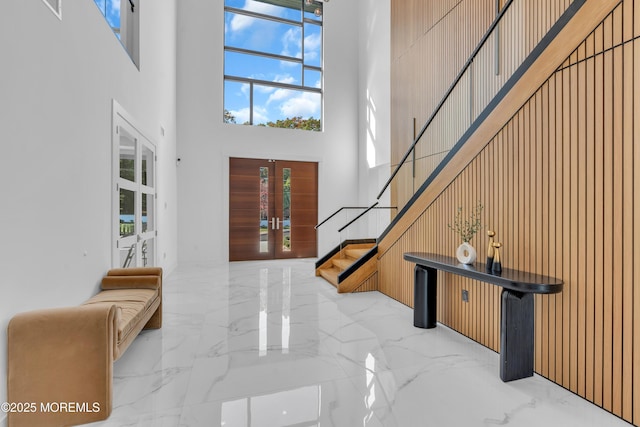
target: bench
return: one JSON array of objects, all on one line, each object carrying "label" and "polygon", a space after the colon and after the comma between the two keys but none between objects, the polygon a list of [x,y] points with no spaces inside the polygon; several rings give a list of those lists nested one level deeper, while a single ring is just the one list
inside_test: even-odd
[{"label": "bench", "polygon": [[403,255],[405,260],[416,264],[414,271],[414,326],[422,328],[436,328],[437,292],[437,271],[440,270],[502,287],[501,302],[500,345],[500,378],[505,382],[533,376],[534,366],[534,346],[535,342],[534,303],[533,294],[549,294],[562,292],[563,282],[555,278],[505,268],[498,274],[487,272],[485,264],[467,265],[460,264],[455,258],[446,256],[421,252],[410,252]]},{"label": "bench", "polygon": [[15,315],[8,324],[8,344],[7,399],[10,404],[16,405],[15,412],[9,411],[8,419],[10,427],[31,426],[62,426],[82,424],[107,419],[111,413],[112,403],[113,362],[120,358],[142,329],[159,329],[162,324],[162,269],[153,267],[113,269],[102,279],[100,292],[80,306],[32,311]]}]

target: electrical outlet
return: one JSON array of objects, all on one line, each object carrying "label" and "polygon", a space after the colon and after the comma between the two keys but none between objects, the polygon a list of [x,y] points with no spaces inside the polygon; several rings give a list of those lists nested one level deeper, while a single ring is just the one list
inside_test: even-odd
[{"label": "electrical outlet", "polygon": [[469,291],[467,290],[462,290],[462,301],[465,302],[469,302]]}]

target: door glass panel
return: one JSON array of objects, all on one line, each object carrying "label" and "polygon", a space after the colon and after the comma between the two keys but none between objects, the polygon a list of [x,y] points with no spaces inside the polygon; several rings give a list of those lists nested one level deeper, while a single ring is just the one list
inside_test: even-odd
[{"label": "door glass panel", "polygon": [[141,266],[144,267],[152,264],[153,260],[155,259],[154,248],[155,247],[154,238],[152,238],[143,241],[139,244],[141,248]]},{"label": "door glass panel", "polygon": [[120,237],[124,237],[133,235],[136,233],[135,226],[135,192],[130,190],[120,188],[120,209],[119,213],[120,231]]},{"label": "door glass panel", "polygon": [[143,193],[142,202],[142,216],[141,220],[142,224],[142,232],[152,231],[155,229],[154,204],[154,194]]},{"label": "door glass panel", "polygon": [[124,268],[131,267],[137,267],[136,253],[136,249],[137,243],[132,243],[129,245],[123,245],[119,248],[120,258],[120,266]]},{"label": "door glass panel", "polygon": [[259,194],[260,212],[260,219],[259,223],[260,237],[259,241],[260,247],[260,252],[264,253],[268,252],[268,234],[269,221],[268,217],[269,197],[269,169],[266,167],[260,167],[260,190]]},{"label": "door glass panel", "polygon": [[142,185],[153,187],[154,185],[153,179],[154,175],[154,155],[153,151],[146,146],[142,145],[142,159],[141,170],[142,174],[141,181]]},{"label": "door glass panel", "polygon": [[120,147],[119,151],[120,165],[120,177],[129,181],[135,182],[135,166],[136,144],[135,140],[128,135],[121,129],[120,132]]},{"label": "door glass panel", "polygon": [[283,219],[282,223],[283,235],[283,251],[291,251],[291,217],[290,213],[291,203],[291,168],[283,168]]}]

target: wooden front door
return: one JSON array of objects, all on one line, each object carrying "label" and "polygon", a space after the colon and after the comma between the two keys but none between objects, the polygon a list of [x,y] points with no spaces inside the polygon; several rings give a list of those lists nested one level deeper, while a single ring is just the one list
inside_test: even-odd
[{"label": "wooden front door", "polygon": [[235,158],[230,158],[229,237],[229,260],[234,261],[309,257],[317,257],[316,231],[314,227],[317,222],[317,163],[307,162]]}]

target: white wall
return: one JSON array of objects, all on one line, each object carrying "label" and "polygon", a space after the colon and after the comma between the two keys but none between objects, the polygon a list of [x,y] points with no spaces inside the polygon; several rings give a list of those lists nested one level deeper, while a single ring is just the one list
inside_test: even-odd
[{"label": "white wall", "polygon": [[[149,138],[157,144],[158,160],[159,264],[169,271],[177,264],[177,197],[175,156],[176,134],[176,65],[176,0],[153,0],[141,4],[140,72],[132,63],[92,1],[64,1],[61,21],[39,0],[3,2],[0,18],[0,52],[2,59],[0,75],[0,179],[3,188],[0,209],[0,367],[0,402],[6,401],[6,326],[15,313],[41,308],[77,305],[96,292],[101,278],[111,265],[111,119],[112,99],[116,99],[134,118]],[[159,134],[162,125],[166,135]]]},{"label": "white wall", "polygon": [[[224,15],[223,1],[180,0],[178,4],[178,132],[180,164],[178,168],[179,198],[179,264],[227,262],[228,258],[228,157],[244,157],[319,161],[319,220],[342,206],[354,204],[358,199],[358,109],[359,105],[358,14],[360,10],[356,2],[349,0],[338,0],[328,3],[325,8],[324,31],[325,38],[324,55],[324,129],[323,133],[222,124],[223,108],[223,59]],[[319,256],[334,246],[335,229],[319,231]]]},{"label": "white wall", "polygon": [[[390,110],[391,106],[390,95],[390,0],[360,0],[359,37],[360,41],[359,62],[360,75],[359,84],[359,124],[360,128],[359,143],[359,173],[360,198],[358,202],[361,206],[369,206],[373,203],[390,175]],[[378,237],[389,222],[390,210],[382,210],[372,213],[364,224],[368,229],[362,233],[370,237]],[[387,190],[379,201],[379,206],[389,207],[390,191]]]}]

